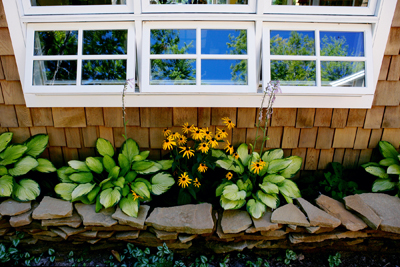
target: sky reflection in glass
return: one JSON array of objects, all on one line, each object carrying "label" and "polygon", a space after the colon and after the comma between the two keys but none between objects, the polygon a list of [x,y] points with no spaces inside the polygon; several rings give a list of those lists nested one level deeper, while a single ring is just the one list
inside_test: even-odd
[{"label": "sky reflection in glass", "polygon": [[247,60],[235,60],[203,59],[201,62],[201,69],[202,67],[201,76],[201,85],[247,85]]},{"label": "sky reflection in glass", "polygon": [[196,29],[153,29],[150,33],[150,54],[196,54]]},{"label": "sky reflection in glass", "polygon": [[273,55],[315,55],[315,35],[314,31],[297,31],[275,30],[270,30],[270,54]]},{"label": "sky reflection in glass", "polygon": [[201,29],[201,53],[204,54],[247,54],[247,30],[223,29]]},{"label": "sky reflection in glass", "polygon": [[344,32],[320,31],[320,47],[322,56],[364,56],[364,32]]},{"label": "sky reflection in glass", "polygon": [[196,60],[192,59],[152,59],[151,62],[150,80],[150,84],[155,85],[196,85]]}]

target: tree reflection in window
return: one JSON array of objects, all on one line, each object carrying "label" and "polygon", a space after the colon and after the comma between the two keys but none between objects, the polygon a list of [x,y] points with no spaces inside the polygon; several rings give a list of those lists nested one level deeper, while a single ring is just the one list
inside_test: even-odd
[{"label": "tree reflection in window", "polygon": [[77,6],[88,5],[119,5],[126,4],[126,0],[31,0],[31,5],[34,6],[62,6],[73,5]]},{"label": "tree reflection in window", "polygon": [[214,4],[218,5],[222,4],[227,5],[225,4],[231,5],[235,5],[237,4],[242,5],[246,5],[248,4],[248,0],[149,0],[150,2],[150,4]]}]

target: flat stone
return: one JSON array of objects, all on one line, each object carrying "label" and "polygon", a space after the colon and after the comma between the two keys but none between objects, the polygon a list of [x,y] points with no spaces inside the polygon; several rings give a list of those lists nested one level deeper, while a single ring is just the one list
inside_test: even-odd
[{"label": "flat stone", "polygon": [[0,220],[0,229],[2,229],[11,227],[11,226],[9,222],[9,220],[8,220],[4,218]]},{"label": "flat stone", "polygon": [[44,241],[55,242],[60,242],[64,240],[62,237],[57,236],[53,237],[47,236],[42,236],[38,235],[40,236],[35,236],[36,239]]},{"label": "flat stone", "polygon": [[315,232],[314,233],[314,234],[318,234],[322,233],[331,232],[335,230],[335,228],[333,228],[321,227],[320,229]]},{"label": "flat stone", "polygon": [[173,232],[192,234],[203,234],[212,233],[214,227],[214,223],[212,213],[212,205],[207,203],[195,205],[185,205],[167,208],[155,208],[146,221],[146,225],[154,227],[155,229]]},{"label": "flat stone", "polygon": [[282,225],[280,225],[276,223],[272,223],[271,220],[272,212],[271,210],[267,210],[264,215],[260,218],[259,219],[251,218],[253,222],[255,230],[256,231],[263,231],[276,230],[282,228]]},{"label": "flat stone", "polygon": [[86,230],[85,231],[84,227],[74,228],[66,226],[62,226],[58,228],[63,231],[67,236],[70,236],[85,232]]},{"label": "flat stone", "polygon": [[207,247],[211,249],[216,253],[228,253],[234,251],[242,251],[246,248],[247,248],[251,249],[257,245],[259,245],[264,241],[245,240],[244,241],[234,242],[225,243],[217,242],[210,242],[206,244]]},{"label": "flat stone", "polygon": [[67,201],[54,198],[47,196],[45,196],[38,206],[34,211],[32,215],[33,220],[34,219],[38,219],[42,220],[47,219],[51,219],[60,218],[71,217],[73,212],[73,207],[72,203]]},{"label": "flat stone", "polygon": [[26,212],[30,210],[31,210],[31,202],[20,202],[16,201],[11,198],[9,198],[1,203],[0,206],[0,214],[4,216],[14,216],[25,213]]},{"label": "flat stone", "polygon": [[148,212],[150,208],[149,206],[145,205],[141,205],[139,208],[138,214],[137,218],[126,215],[120,208],[121,207],[117,207],[116,211],[112,216],[113,219],[118,220],[119,225],[127,225],[142,230],[145,228],[144,224],[147,217]]},{"label": "flat stone", "polygon": [[61,237],[65,240],[68,238],[68,235],[63,231],[59,229],[53,228],[52,227],[51,231]]},{"label": "flat stone", "polygon": [[[100,231],[131,231],[142,230],[135,227],[128,226],[124,225],[116,225],[108,227],[90,226],[85,226],[86,231],[87,230]],[[146,226],[145,228],[147,228]]]},{"label": "flat stone", "polygon": [[70,217],[55,219],[42,220],[42,226],[68,226],[73,228],[77,228],[82,224],[82,220],[78,213],[77,213],[74,211]]},{"label": "flat stone", "polygon": [[232,234],[239,233],[246,230],[247,229],[252,226],[252,220],[249,215],[247,211],[237,210],[225,210],[223,213],[221,222],[221,226],[223,233],[228,234]]},{"label": "flat stone", "polygon": [[152,228],[151,227],[150,232],[151,232],[155,234],[158,239],[163,240],[174,240],[178,238],[178,233],[174,232],[170,232],[159,230]]},{"label": "flat stone", "polygon": [[297,225],[288,224],[287,227],[288,228],[289,228],[294,231],[296,231],[297,227]]},{"label": "flat stone", "polygon": [[312,233],[314,233],[321,229],[322,228],[318,226],[314,226],[312,227],[308,227],[306,228],[307,232]]},{"label": "flat stone", "polygon": [[301,208],[306,214],[310,223],[310,226],[317,226],[334,228],[338,227],[341,223],[341,221],[335,217],[316,207],[304,199],[302,198],[297,198],[296,200],[298,204],[299,204]]},{"label": "flat stone", "polygon": [[353,196],[348,196],[344,198],[346,208],[356,212],[359,217],[370,227],[375,230],[378,229],[380,224],[381,224],[382,220],[364,201],[359,195],[351,195]]},{"label": "flat stone", "polygon": [[41,232],[31,233],[30,234],[36,237],[37,236],[45,236],[54,237],[58,236],[57,234],[52,232],[53,231],[39,231]]},{"label": "flat stone", "polygon": [[287,233],[286,231],[282,230],[276,230],[272,231],[262,231],[260,232],[262,236],[269,237],[281,237],[286,235]]},{"label": "flat stone", "polygon": [[304,242],[308,243],[321,242],[325,240],[339,239],[346,238],[354,238],[352,239],[360,238],[364,238],[368,237],[368,234],[364,232],[357,232],[351,231],[339,232],[337,231],[333,233],[320,234],[318,235],[312,234],[294,233],[289,235],[289,239],[291,243],[295,244]]},{"label": "flat stone", "polygon": [[93,245],[94,244],[95,244],[101,240],[102,239],[94,239],[86,241],[88,243]]},{"label": "flat stone", "polygon": [[96,238],[98,233],[97,231],[87,231],[85,232],[79,233],[78,236],[86,238]]},{"label": "flat stone", "polygon": [[11,228],[3,228],[5,229],[0,229],[0,236],[4,236],[10,229]]},{"label": "flat stone", "polygon": [[20,227],[17,228],[17,231],[24,230],[24,229],[27,230],[32,230],[37,229],[44,230],[48,230],[48,227],[47,226],[43,226],[41,225],[41,221],[39,220],[33,220],[31,224]]},{"label": "flat stone", "polygon": [[219,238],[222,239],[229,239],[237,237],[244,235],[244,232],[242,231],[238,233],[224,233],[222,229],[221,222],[223,217],[221,212],[218,217],[219,218],[217,222],[217,227],[216,232]]},{"label": "flat stone", "polygon": [[28,225],[33,221],[32,216],[32,214],[34,210],[39,205],[36,201],[32,204],[32,208],[28,211],[24,213],[14,216],[10,217],[10,218],[9,222],[11,226],[15,228],[17,227],[21,227],[27,225]]},{"label": "flat stone", "polygon": [[126,240],[133,239],[137,239],[139,236],[140,231],[129,231],[125,232],[120,232],[115,235],[115,238],[119,240]]},{"label": "flat stone", "polygon": [[112,232],[106,231],[102,232],[98,232],[97,236],[98,238],[107,239],[112,237],[112,235],[116,232],[114,231]]},{"label": "flat stone", "polygon": [[358,231],[363,229],[367,227],[367,224],[363,223],[365,222],[347,210],[344,205],[340,202],[324,195],[320,195],[316,200],[316,203],[318,206],[329,214],[335,217],[340,220],[343,226],[347,229],[351,231]]},{"label": "flat stone", "polygon": [[379,229],[383,231],[395,233],[400,234],[400,198],[381,193],[365,193],[358,196],[379,216],[381,220],[382,220],[380,224]]},{"label": "flat stone", "polygon": [[189,248],[192,244],[191,242],[183,243],[182,243],[178,241],[173,242],[167,241],[162,241],[158,239],[155,235],[149,232],[143,231],[141,231],[139,237],[130,241],[129,242],[142,245],[148,247],[157,247],[162,245],[166,243],[169,249],[185,249]]},{"label": "flat stone", "polygon": [[117,224],[119,222],[111,217],[115,212],[115,208],[114,207],[106,208],[108,209],[103,209],[96,213],[95,208],[95,204],[89,205],[84,204],[80,203],[75,203],[75,207],[77,211],[82,218],[83,220],[83,224],[86,226],[99,226],[110,227]]},{"label": "flat stone", "polygon": [[179,234],[178,238],[181,243],[186,243],[193,240],[194,239],[199,235],[180,234]]},{"label": "flat stone", "polygon": [[271,222],[276,223],[285,224],[289,224],[307,227],[311,226],[306,217],[294,204],[290,203],[289,203],[285,205],[276,209],[272,214],[271,218]]}]

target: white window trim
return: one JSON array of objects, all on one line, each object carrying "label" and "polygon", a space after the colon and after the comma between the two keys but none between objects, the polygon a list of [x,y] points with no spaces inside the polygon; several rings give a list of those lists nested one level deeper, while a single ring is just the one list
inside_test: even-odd
[{"label": "white window trim", "polygon": [[[263,21],[288,22],[306,22],[311,20],[315,22],[350,23],[367,23],[372,25],[373,35],[374,89],[377,82],[384,53],[397,0],[378,0],[374,16],[335,16],[315,15],[311,16],[274,14],[263,15],[263,1],[261,0],[257,3],[257,14],[177,14],[140,14],[141,0],[133,0],[136,14],[104,15],[53,15],[37,16],[25,15],[22,10],[20,0],[15,1],[3,1],[4,7],[20,77],[24,77],[25,73],[26,37],[26,26],[31,22],[60,22],[95,21],[108,23],[108,21],[130,21],[135,20],[137,53],[141,56],[141,20],[196,20],[255,21],[256,27],[256,52],[259,53],[261,48],[262,28]],[[180,94],[172,93],[168,94],[152,93],[128,93],[125,98],[127,106],[156,107],[259,107],[262,94],[228,94],[188,93]],[[25,92],[24,79],[21,80],[27,107],[95,107],[121,107],[121,93],[79,94],[33,94]],[[374,99],[374,94],[331,96],[333,95],[293,95],[287,94],[278,96],[274,107],[310,107],[333,108],[370,108]],[[257,73],[259,73],[261,62],[257,57]],[[142,58],[138,57],[137,62],[140,67]],[[141,71],[139,67],[139,78]]]},{"label": "white window trim", "polygon": [[[142,79],[139,86],[141,92],[152,92],[165,93],[178,92],[182,93],[187,92],[216,92],[235,93],[239,92],[256,93],[258,88],[258,84],[256,84],[255,41],[254,23],[250,22],[194,22],[190,21],[180,22],[175,22],[165,21],[163,22],[143,22],[142,53]],[[150,58],[171,58],[196,59],[196,79],[197,85],[150,85]],[[247,69],[248,85],[200,85],[201,73],[201,59],[247,59]],[[243,29],[247,31],[247,55],[211,55],[201,54],[201,29]],[[196,54],[170,55],[150,55],[150,31],[153,29],[194,29],[197,31],[196,36]]]},{"label": "white window trim", "polygon": [[[135,78],[135,31],[133,22],[111,22],[106,24],[100,23],[61,23],[53,24],[45,23],[39,24],[29,23],[27,29],[27,39],[25,71],[25,92],[34,94],[39,93],[52,93],[56,92],[61,93],[79,93],[77,94],[94,92],[99,93],[104,93],[121,92],[121,85],[81,85],[80,81],[82,60],[89,59],[93,60],[100,59],[126,59],[126,79]],[[127,55],[82,55],[82,34],[82,30],[128,30],[127,45]],[[77,85],[64,85],[60,86],[32,85],[33,64],[34,60],[63,60],[64,58],[67,60],[77,60]],[[78,31],[78,51],[77,55],[67,56],[34,56],[34,37],[35,31],[53,31],[51,30],[64,31],[69,31],[74,30]]]}]

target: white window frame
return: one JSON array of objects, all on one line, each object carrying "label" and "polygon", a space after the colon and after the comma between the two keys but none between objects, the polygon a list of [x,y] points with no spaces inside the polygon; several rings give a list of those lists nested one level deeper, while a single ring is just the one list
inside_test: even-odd
[{"label": "white window frame", "polygon": [[[47,23],[29,24],[27,28],[27,38],[25,80],[25,93],[52,93],[56,92],[61,94],[66,93],[77,93],[81,94],[88,93],[96,93],[121,92],[121,85],[81,85],[82,65],[82,60],[116,60],[121,59],[126,60],[126,79],[135,78],[135,31],[133,22],[113,22],[106,25],[101,23],[55,23],[49,24]],[[83,30],[128,30],[127,43],[127,53],[124,55],[82,55],[83,43]],[[77,60],[77,81],[76,85],[32,85],[33,73],[33,64],[34,60],[65,60]],[[34,45],[35,31],[73,31],[78,31],[78,48],[77,55],[34,56]]]},{"label": "white window frame", "polygon": [[[194,22],[188,21],[174,22],[164,21],[162,22],[143,22],[142,68],[142,79],[140,83],[140,92],[156,92],[160,93],[167,92],[191,92],[195,93],[204,92],[215,92],[236,93],[240,92],[257,93],[258,84],[256,84],[255,49],[255,38],[254,23],[250,22]],[[201,59],[247,59],[247,69],[248,85],[201,85]],[[168,59],[196,59],[196,85],[150,85],[150,61],[157,58]],[[201,54],[201,29],[224,29],[247,30],[247,54],[241,55],[229,55],[231,54],[215,55]],[[175,55],[171,54],[153,55],[150,54],[150,32],[154,29],[192,29],[196,30],[196,54],[189,54]]]},{"label": "white window frame", "polygon": [[23,7],[25,15],[32,15],[47,14],[51,15],[58,14],[95,14],[118,13],[128,13],[133,12],[133,0],[127,0],[125,5],[93,5],[71,6],[31,6],[31,0],[22,0]]},{"label": "white window frame", "polygon": [[[316,86],[281,86],[283,94],[318,94],[339,95],[374,94],[373,71],[372,40],[371,31],[371,26],[363,24],[359,25],[349,24],[334,24],[286,23],[264,23],[263,34],[263,87],[266,88],[266,82],[271,80],[271,60],[295,60],[314,61],[316,64]],[[365,83],[365,87],[333,87],[321,85],[321,62],[324,61],[353,61],[365,63],[365,74],[364,79]],[[301,55],[270,55],[270,30],[301,31],[314,31],[315,35],[315,55],[299,56]],[[364,56],[360,57],[328,56],[320,56],[320,31],[341,32],[363,32],[364,38]]]}]

